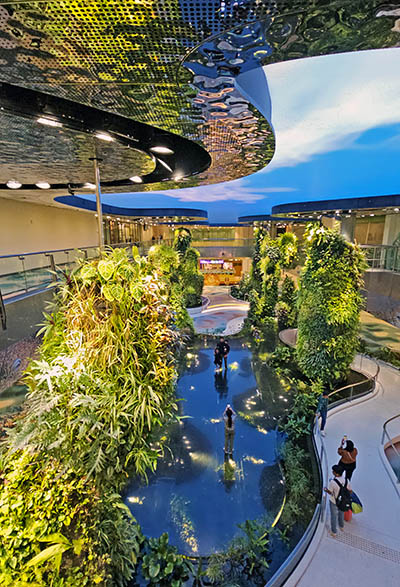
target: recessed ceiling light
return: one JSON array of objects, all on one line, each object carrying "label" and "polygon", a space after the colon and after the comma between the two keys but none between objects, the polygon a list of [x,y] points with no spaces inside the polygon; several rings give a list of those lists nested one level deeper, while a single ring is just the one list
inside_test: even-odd
[{"label": "recessed ceiling light", "polygon": [[45,182],[37,182],[36,185],[38,188],[43,189],[49,189],[51,187],[49,183]]},{"label": "recessed ceiling light", "polygon": [[183,174],[180,173],[176,173],[173,175],[173,179],[176,181],[178,181],[184,178]]},{"label": "recessed ceiling light", "polygon": [[129,178],[130,180],[131,181],[135,183],[142,183],[143,181],[141,177],[139,176],[133,176]]},{"label": "recessed ceiling light", "polygon": [[170,166],[162,160],[159,158],[157,158],[157,162],[158,160],[168,171],[172,173],[172,170]]},{"label": "recessed ceiling light", "polygon": [[375,214],[374,213],[370,213],[370,215],[372,218]]},{"label": "recessed ceiling light", "polygon": [[63,126],[62,123],[56,120],[44,117],[39,117],[37,120],[38,123],[49,126],[56,127],[61,127]]},{"label": "recessed ceiling light", "polygon": [[83,188],[89,189],[93,190],[97,188],[96,187],[95,184],[88,182],[86,182],[83,186]]},{"label": "recessed ceiling light", "polygon": [[6,185],[11,189],[17,189],[21,187],[23,185],[20,182],[12,180],[9,180]]},{"label": "recessed ceiling light", "polygon": [[96,132],[95,135],[97,138],[109,142],[114,141],[114,138],[108,134],[103,132]]},{"label": "recessed ceiling light", "polygon": [[156,147],[151,147],[150,150],[151,151],[158,154],[172,154],[175,152],[169,148],[161,146],[154,146]]},{"label": "recessed ceiling light", "polygon": [[399,208],[394,208],[394,210],[396,213],[399,212]]}]

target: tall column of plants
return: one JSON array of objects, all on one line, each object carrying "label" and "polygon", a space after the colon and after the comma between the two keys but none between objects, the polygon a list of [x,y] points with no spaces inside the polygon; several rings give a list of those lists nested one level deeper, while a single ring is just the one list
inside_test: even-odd
[{"label": "tall column of plants", "polygon": [[162,426],[176,414],[174,387],[176,377],[175,358],[179,337],[174,324],[173,313],[167,301],[168,289],[166,282],[154,273],[150,263],[134,252],[134,261],[130,262],[125,251],[118,249],[93,262],[85,262],[67,278],[46,318],[39,360],[32,362],[25,377],[29,388],[27,408],[2,452],[0,463],[0,584],[6,586],[26,585],[47,586],[125,585],[133,572],[142,540],[140,531],[130,518],[118,494],[131,475],[146,475],[147,470],[154,470],[166,440]]},{"label": "tall column of plants", "polygon": [[192,237],[190,231],[186,228],[180,228],[175,231],[174,242],[174,248],[177,252],[179,257],[178,275],[183,289],[186,307],[195,307],[201,305],[201,295],[204,283],[204,278],[199,269],[199,260],[200,254],[195,248],[191,247]]},{"label": "tall column of plants", "polygon": [[358,246],[346,241],[342,235],[327,228],[311,225],[306,232],[306,260],[300,283],[298,306],[299,310],[298,323],[297,357],[300,368],[312,381],[319,381],[330,387],[345,377],[356,351],[360,309],[363,305],[360,291],[365,263],[362,253]]},{"label": "tall column of plants", "polygon": [[[248,322],[253,328],[260,331],[267,335],[270,331],[275,329],[275,319],[277,315],[279,295],[279,284],[283,269],[292,266],[297,255],[297,239],[294,234],[286,233],[274,240],[262,229],[257,229],[255,233],[255,248],[250,276],[250,285],[251,289],[249,294],[250,304],[248,316]],[[289,308],[285,306],[284,310],[290,312]]]}]

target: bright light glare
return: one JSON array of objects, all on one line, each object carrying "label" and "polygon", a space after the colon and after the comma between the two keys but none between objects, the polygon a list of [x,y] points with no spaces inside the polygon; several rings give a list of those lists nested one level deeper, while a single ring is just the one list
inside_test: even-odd
[{"label": "bright light glare", "polygon": [[142,183],[143,181],[141,177],[139,176],[133,176],[129,178],[130,180],[131,181],[135,183]]},{"label": "bright light glare", "polygon": [[17,189],[21,187],[23,185],[20,182],[12,180],[9,180],[6,185],[11,189]]},{"label": "bright light glare", "polygon": [[156,147],[151,147],[150,150],[151,151],[158,154],[172,154],[175,152],[169,148],[161,146],[154,146]]},{"label": "bright light glare", "polygon": [[114,138],[108,134],[106,133],[101,132],[97,132],[96,134],[95,132],[95,136],[100,139],[109,142],[114,141]]},{"label": "bright light glare", "polygon": [[60,122],[56,120],[43,117],[39,117],[37,120],[38,123],[49,126],[56,127],[60,127],[64,126]]},{"label": "bright light glare", "polygon": [[45,182],[37,182],[36,185],[38,188],[43,189],[49,189],[51,187],[49,183]]}]

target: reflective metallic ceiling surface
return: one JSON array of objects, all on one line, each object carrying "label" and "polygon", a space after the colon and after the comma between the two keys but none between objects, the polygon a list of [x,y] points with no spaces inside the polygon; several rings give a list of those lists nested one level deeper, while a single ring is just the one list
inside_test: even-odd
[{"label": "reflective metallic ceiling surface", "polygon": [[400,45],[399,2],[384,3],[368,0],[330,2],[326,0],[294,0],[290,1],[248,0],[51,0],[26,2],[0,2],[0,80],[68,99],[156,126],[194,140],[204,146],[213,158],[208,170],[181,183],[169,182],[148,186],[144,189],[164,189],[219,182],[244,176],[264,167],[272,158],[274,150],[274,136],[267,120],[240,92],[234,80],[242,73],[267,64],[309,56],[375,48],[394,47]]},{"label": "reflective metallic ceiling surface", "polygon": [[13,178],[24,184],[29,184],[44,181],[51,183],[76,183],[93,181],[93,162],[89,159],[95,156],[101,158],[102,180],[111,181],[117,178],[128,178],[133,175],[145,175],[154,170],[155,164],[152,158],[143,152],[115,142],[110,143],[84,133],[80,133],[64,128],[54,128],[40,125],[34,120],[28,120],[0,112],[0,125],[4,137],[0,142],[0,183],[4,183]]}]

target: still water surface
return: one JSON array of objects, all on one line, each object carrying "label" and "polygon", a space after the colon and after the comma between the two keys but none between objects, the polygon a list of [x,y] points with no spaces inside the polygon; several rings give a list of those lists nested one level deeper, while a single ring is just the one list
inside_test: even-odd
[{"label": "still water surface", "polygon": [[[275,430],[277,411],[276,399],[286,400],[277,378],[271,372],[258,386],[253,372],[251,351],[242,340],[232,341],[227,370],[216,373],[213,358],[214,339],[205,339],[187,351],[185,369],[178,382],[178,397],[182,399],[179,411],[186,417],[172,429],[171,452],[159,465],[156,474],[149,478],[149,485],[139,485],[134,479],[128,487],[124,499],[147,536],[157,537],[163,532],[168,532],[171,541],[181,553],[189,555],[208,555],[223,548],[239,531],[236,524],[265,515],[271,524],[281,509],[284,496],[284,487],[277,459],[279,436]],[[233,459],[228,459],[224,454],[224,424],[222,416],[228,402],[236,413]]]}]

